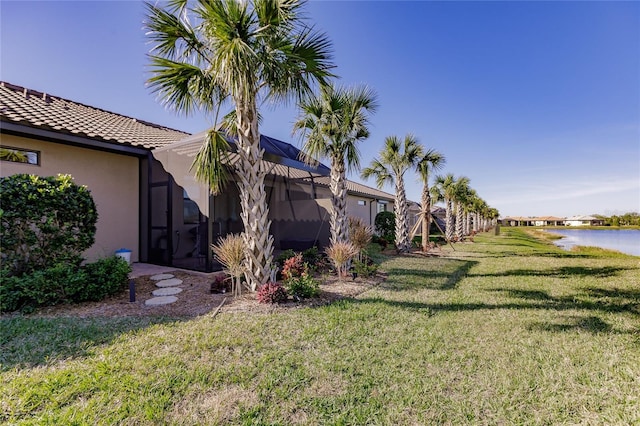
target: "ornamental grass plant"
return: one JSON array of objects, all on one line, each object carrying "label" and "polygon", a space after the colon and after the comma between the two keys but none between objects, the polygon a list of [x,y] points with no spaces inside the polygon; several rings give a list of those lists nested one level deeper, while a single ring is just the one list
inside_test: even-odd
[{"label": "ornamental grass plant", "polygon": [[245,271],[245,251],[244,242],[242,236],[238,234],[230,234],[225,237],[220,239],[217,244],[212,244],[211,247],[215,257],[225,268],[225,272],[231,276],[232,286],[232,294],[235,296],[241,296],[242,277]]},{"label": "ornamental grass plant", "polygon": [[358,253],[358,249],[350,242],[333,242],[325,251],[327,255],[333,264],[340,279],[347,276],[349,263]]}]

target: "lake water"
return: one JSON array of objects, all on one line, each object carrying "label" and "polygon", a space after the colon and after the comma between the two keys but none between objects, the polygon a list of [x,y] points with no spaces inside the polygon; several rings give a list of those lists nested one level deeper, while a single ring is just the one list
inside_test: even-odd
[{"label": "lake water", "polygon": [[547,232],[555,233],[565,237],[554,241],[555,244],[567,250],[574,246],[592,246],[619,251],[625,253],[640,256],[640,230],[615,230],[617,229],[605,230],[575,229],[554,229]]}]

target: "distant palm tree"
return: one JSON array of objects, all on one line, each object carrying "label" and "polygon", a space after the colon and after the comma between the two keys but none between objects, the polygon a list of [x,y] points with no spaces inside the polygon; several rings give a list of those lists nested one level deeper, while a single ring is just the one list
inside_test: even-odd
[{"label": "distant palm tree", "polygon": [[462,241],[464,238],[464,206],[466,205],[471,189],[469,186],[469,178],[462,176],[455,181],[454,186],[454,192],[453,201],[455,208],[456,215],[455,232],[455,236],[458,241]]},{"label": "distant palm tree", "polygon": [[347,211],[347,202],[346,171],[359,168],[359,154],[357,143],[369,137],[369,113],[375,112],[377,105],[376,94],[365,86],[347,89],[328,86],[323,88],[319,96],[306,97],[299,105],[302,115],[294,125],[295,132],[305,132],[306,139],[302,150],[307,155],[306,162],[312,162],[321,158],[328,158],[331,163],[331,180],[332,206],[330,226],[332,243],[349,241],[348,234],[349,225]]},{"label": "distant palm tree", "polygon": [[487,205],[485,201],[479,197],[475,197],[472,203],[473,221],[473,232],[479,232],[481,228],[481,212],[485,209]]},{"label": "distant palm tree", "polygon": [[418,162],[417,167],[420,177],[423,183],[423,187],[421,201],[422,206],[421,223],[421,240],[422,249],[425,253],[429,248],[429,231],[431,220],[431,198],[430,194],[429,181],[431,173],[441,169],[446,162],[445,157],[439,152],[433,149],[428,149],[423,156]]},{"label": "distant palm tree", "polygon": [[408,225],[408,211],[404,181],[404,175],[406,171],[414,168],[423,155],[423,149],[416,137],[410,134],[402,140],[395,136],[387,137],[379,159],[374,159],[369,167],[363,169],[362,176],[365,180],[375,175],[377,187],[382,188],[386,182],[395,183],[396,197],[394,204],[396,230],[395,243],[399,252],[408,252],[411,248]]},{"label": "distant palm tree", "polygon": [[245,276],[252,291],[273,276],[273,238],[269,233],[270,225],[264,179],[267,172],[260,143],[258,103],[264,100],[283,101],[310,93],[315,82],[325,84],[332,68],[329,39],[307,25],[301,14],[302,1],[246,0],[193,1],[173,0],[164,8],[146,2],[148,36],[154,44],[150,53],[152,77],[148,81],[153,91],[159,94],[165,103],[186,114],[199,110],[212,114],[214,124],[218,124],[218,110],[228,100],[233,107],[233,124],[210,131],[194,163],[198,179],[210,185],[213,192],[220,190],[224,169],[224,152],[228,147],[222,131],[231,132],[237,139],[237,152],[240,158],[236,166],[247,255]]},{"label": "distant palm tree", "polygon": [[435,182],[431,189],[431,195],[434,201],[437,202],[443,201],[445,205],[445,237],[447,241],[452,241],[454,237],[454,222],[452,201],[455,195],[455,184],[456,180],[454,174],[450,173],[444,176],[440,175],[436,176]]}]

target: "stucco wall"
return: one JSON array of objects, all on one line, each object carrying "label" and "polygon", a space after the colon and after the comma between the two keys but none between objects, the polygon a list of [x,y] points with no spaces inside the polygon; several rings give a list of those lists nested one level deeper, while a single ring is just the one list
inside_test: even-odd
[{"label": "stucco wall", "polygon": [[0,175],[5,176],[19,173],[36,174],[42,176],[51,176],[59,173],[72,175],[76,184],[88,186],[96,204],[99,217],[97,224],[95,244],[85,252],[85,257],[90,260],[111,255],[119,248],[127,248],[132,250],[132,261],[138,261],[139,257],[139,160],[133,157],[42,141],[2,134],[1,139],[2,145],[40,151],[40,166],[2,161],[0,165]]}]

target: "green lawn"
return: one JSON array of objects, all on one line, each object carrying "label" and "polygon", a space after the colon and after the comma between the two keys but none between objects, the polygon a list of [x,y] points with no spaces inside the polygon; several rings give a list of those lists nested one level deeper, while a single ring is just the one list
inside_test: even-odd
[{"label": "green lawn", "polygon": [[503,230],[502,236],[478,235],[474,241],[445,248],[446,258],[388,258],[381,267],[389,273],[388,281],[355,299],[320,308],[299,309],[270,314],[227,313],[194,319],[37,319],[26,317],[0,321],[0,423],[19,424],[560,424],[640,424],[640,258],[589,251],[567,253],[518,229]]}]

